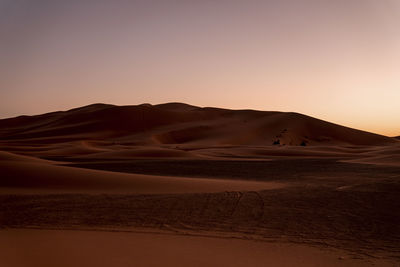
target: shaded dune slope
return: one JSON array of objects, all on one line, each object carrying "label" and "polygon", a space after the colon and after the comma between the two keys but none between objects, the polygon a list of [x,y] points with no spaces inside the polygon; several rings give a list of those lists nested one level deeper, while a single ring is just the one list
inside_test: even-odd
[{"label": "shaded dune slope", "polygon": [[157,105],[144,104],[133,106],[118,106],[103,104],[96,104],[61,112],[56,112],[33,116],[22,116],[14,118],[0,120],[0,141],[19,142],[55,142],[81,140],[105,140],[133,145],[164,144],[196,144],[219,145],[328,145],[383,145],[399,142],[396,139],[350,128],[331,123],[297,113],[272,112],[249,110],[233,110],[214,108],[202,108],[180,103],[169,103]]}]

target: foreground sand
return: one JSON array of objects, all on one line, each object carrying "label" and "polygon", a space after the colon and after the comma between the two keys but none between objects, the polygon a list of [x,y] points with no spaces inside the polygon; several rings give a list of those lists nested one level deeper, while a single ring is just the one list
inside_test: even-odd
[{"label": "foreground sand", "polygon": [[[144,244],[156,250],[155,257],[141,257],[144,266],[155,264],[185,265],[196,257],[209,262],[193,261],[201,266],[228,261],[224,255],[237,255],[242,258],[231,261],[238,264],[263,265],[270,260],[278,266],[292,266],[295,260],[307,266],[331,266],[347,264],[351,266],[367,266],[376,261],[378,266],[396,266],[400,258],[399,242],[400,238],[400,203],[400,168],[395,166],[343,162],[350,157],[335,158],[319,157],[277,157],[272,160],[238,159],[151,159],[97,160],[65,162],[57,162],[3,152],[1,156],[0,167],[2,174],[0,181],[0,227],[4,230],[0,242],[11,239],[16,242],[14,248],[26,248],[31,251],[38,262],[53,264],[57,258],[63,261],[65,256],[54,250],[90,252],[84,252],[86,263],[94,265],[99,259],[91,247],[104,250],[105,263],[116,258],[129,261],[135,254],[124,249],[125,241],[141,255]],[[169,233],[180,236],[153,243],[148,240],[157,240],[152,234],[146,236],[127,234],[121,246],[116,245],[125,233],[116,234],[115,232]],[[169,256],[160,251],[163,243],[169,249],[180,248],[180,242],[193,253],[187,252],[188,257]],[[252,239],[263,252],[253,256],[253,249],[245,249],[237,239]],[[226,242],[215,259],[207,258],[209,250],[201,250],[197,240],[207,240],[203,249],[216,248],[210,251],[221,249],[220,242]],[[65,261],[73,266],[80,258],[72,253]],[[57,233],[31,229],[54,229],[65,230]],[[201,236],[218,237],[218,239],[197,239],[189,236]],[[21,267],[35,266],[21,261]],[[0,258],[0,263],[4,263],[11,258]],[[100,238],[103,242],[93,241],[91,237]],[[29,259],[30,251],[21,259]],[[90,229],[89,233],[75,232]],[[347,260],[337,260],[341,257]]]},{"label": "foreground sand", "polygon": [[50,267],[57,266],[62,267],[85,266],[109,267],[150,266],[274,266],[287,267],[296,266],[300,267],[325,266],[396,266],[394,261],[372,258],[366,260],[349,256],[342,251],[333,249],[322,249],[298,244],[258,242],[249,240],[198,237],[166,234],[88,231],[32,230],[0,230],[0,262],[2,266],[13,267]]}]

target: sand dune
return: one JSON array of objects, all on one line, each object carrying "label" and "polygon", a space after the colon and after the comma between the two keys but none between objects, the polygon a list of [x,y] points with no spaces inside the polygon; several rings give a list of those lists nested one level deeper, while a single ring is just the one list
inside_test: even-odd
[{"label": "sand dune", "polygon": [[[66,160],[121,160],[147,158],[172,159],[212,158],[216,159],[223,158],[272,159],[282,157],[314,157],[339,158],[353,162],[398,165],[398,158],[389,155],[398,155],[398,139],[352,129],[296,113],[272,112],[249,110],[233,110],[214,108],[203,108],[180,103],[168,103],[157,105],[144,104],[135,106],[118,106],[103,104],[95,104],[62,112],[56,112],[33,116],[24,116],[0,120],[0,150],[43,158],[60,158]],[[388,154],[388,159],[382,156]]]},{"label": "sand dune", "polygon": [[16,193],[20,192],[31,193],[45,192],[50,193],[82,192],[87,193],[120,193],[143,194],[195,193],[251,190],[273,189],[283,187],[284,183],[272,182],[238,181],[225,180],[182,178],[172,177],[129,174],[111,172],[95,170],[91,170],[60,166],[52,164],[47,161],[23,156],[16,155],[6,152],[0,152],[0,168],[1,172],[0,185],[0,193]]},{"label": "sand dune", "polygon": [[121,143],[154,144],[208,144],[219,145],[223,144],[238,145],[270,145],[274,144],[289,145],[379,145],[396,143],[396,139],[349,128],[334,124],[297,113],[271,112],[248,110],[233,110],[213,108],[203,108],[177,103],[159,105],[115,106],[103,104],[96,104],[63,112],[57,112],[34,116],[24,116],[0,120],[0,140],[4,141],[25,142],[39,142],[56,143],[62,141],[85,140],[113,140]]}]

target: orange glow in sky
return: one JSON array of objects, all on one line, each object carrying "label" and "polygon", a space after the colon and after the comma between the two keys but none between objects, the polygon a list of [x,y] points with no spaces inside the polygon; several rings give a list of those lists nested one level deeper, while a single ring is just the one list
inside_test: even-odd
[{"label": "orange glow in sky", "polygon": [[391,136],[400,135],[400,0],[340,0],[218,1],[127,1],[123,0],[107,1],[72,0],[62,1],[2,0],[0,6],[0,118],[26,114],[34,114],[71,108],[98,102],[118,104],[181,102],[202,106],[213,106],[240,109],[244,108],[266,110],[295,111],[347,126]]}]

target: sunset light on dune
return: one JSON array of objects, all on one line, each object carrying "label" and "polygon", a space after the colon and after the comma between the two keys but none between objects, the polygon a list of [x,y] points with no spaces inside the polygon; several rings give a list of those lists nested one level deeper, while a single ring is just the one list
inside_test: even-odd
[{"label": "sunset light on dune", "polygon": [[1,19],[0,30],[2,38],[0,46],[0,89],[1,97],[0,114],[2,118],[24,114],[36,114],[57,109],[64,109],[97,102],[119,104],[160,103],[178,101],[201,106],[218,106],[237,109],[246,108],[264,110],[296,111],[352,127],[392,136],[400,134],[399,122],[400,74],[400,3],[395,0],[375,1],[371,0],[331,1],[304,0],[298,1],[117,1],[60,1],[12,1],[2,0],[0,4]]}]

